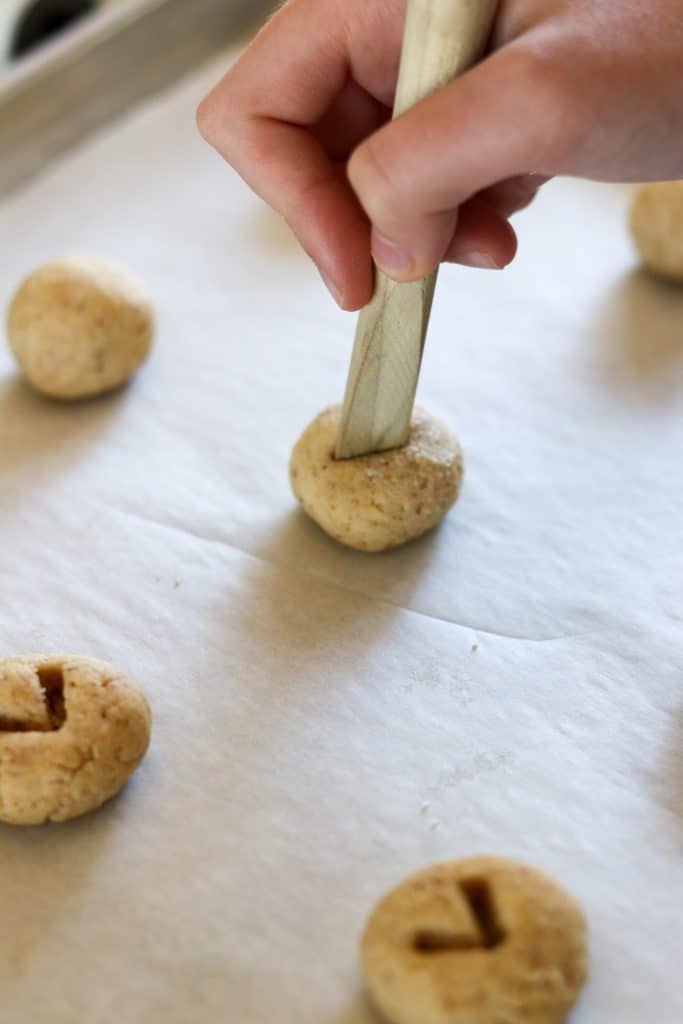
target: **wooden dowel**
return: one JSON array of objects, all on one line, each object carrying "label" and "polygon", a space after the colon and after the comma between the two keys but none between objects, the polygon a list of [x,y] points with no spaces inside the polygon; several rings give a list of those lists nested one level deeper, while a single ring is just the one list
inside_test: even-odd
[{"label": "wooden dowel", "polygon": [[[407,441],[422,357],[437,278],[437,271],[417,283],[397,284],[377,269],[374,297],[359,317],[335,455],[341,459],[402,446]],[[407,14],[394,117],[399,115],[470,67],[481,55],[489,35],[498,0],[408,0]]]}]

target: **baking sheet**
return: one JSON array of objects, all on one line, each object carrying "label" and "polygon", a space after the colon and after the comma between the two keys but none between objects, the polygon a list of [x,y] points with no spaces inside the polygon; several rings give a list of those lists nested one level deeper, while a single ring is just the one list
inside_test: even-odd
[{"label": "baking sheet", "polygon": [[[0,63],[0,200],[52,164],[60,155],[142,99],[177,81],[179,77],[240,38],[265,16],[270,3],[266,0],[102,0],[104,6],[93,16],[84,17],[14,63],[4,66]],[[0,0],[0,52],[2,48],[3,7],[8,1]],[[6,33],[15,20],[7,11]],[[11,4],[27,5],[33,0],[9,0]]]},{"label": "baking sheet", "polygon": [[147,278],[159,311],[158,347],[129,390],[71,408],[40,401],[21,384],[6,350],[0,351],[0,585],[2,654],[63,649],[110,659],[133,674],[150,694],[156,721],[150,757],[118,800],[81,822],[26,831],[0,827],[0,990],[3,1024],[180,1024],[239,1020],[255,1024],[370,1024],[356,965],[357,936],[374,899],[408,872],[440,859],[485,851],[521,857],[555,874],[579,896],[590,917],[593,977],[572,1020],[578,1024],[675,1024],[683,1015],[679,957],[683,942],[683,601],[683,293],[638,274],[624,227],[628,189],[556,182],[519,222],[522,245],[517,265],[499,275],[450,268],[442,274],[419,399],[455,425],[466,449],[467,479],[462,499],[441,530],[390,556],[366,556],[339,549],[294,509],[286,472],[289,450],[310,417],[342,393],[355,320],[335,310],[314,270],[281,225],[200,140],[194,130],[193,107],[228,61],[226,57],[83,147],[0,208],[3,300],[32,265],[63,251],[92,250],[122,261]]}]

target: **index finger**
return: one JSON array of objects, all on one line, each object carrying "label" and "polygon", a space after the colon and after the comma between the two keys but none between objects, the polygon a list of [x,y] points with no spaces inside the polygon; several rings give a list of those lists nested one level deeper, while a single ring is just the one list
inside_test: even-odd
[{"label": "index finger", "polygon": [[340,168],[332,161],[312,129],[322,119],[351,77],[380,102],[392,101],[400,55],[405,0],[395,0],[367,5],[365,0],[291,0],[264,27],[249,48],[202,103],[197,114],[200,131],[260,196],[283,215],[317,265],[343,307],[356,308],[366,302],[372,287],[369,229],[366,217]]}]

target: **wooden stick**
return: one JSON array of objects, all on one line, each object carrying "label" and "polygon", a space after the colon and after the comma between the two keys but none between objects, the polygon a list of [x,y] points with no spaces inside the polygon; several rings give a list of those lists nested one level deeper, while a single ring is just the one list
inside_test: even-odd
[{"label": "wooden stick", "polygon": [[[377,270],[374,298],[360,314],[345,396],[342,418],[335,453],[336,458],[342,459],[402,446],[408,439],[412,411],[437,277],[437,271],[417,283],[398,284]],[[396,117],[470,67],[481,55],[490,31],[498,0],[408,0],[406,25],[394,113]]]}]

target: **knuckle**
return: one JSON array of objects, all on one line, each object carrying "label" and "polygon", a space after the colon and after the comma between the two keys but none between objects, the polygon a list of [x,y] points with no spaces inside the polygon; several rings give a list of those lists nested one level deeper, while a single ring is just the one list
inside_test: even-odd
[{"label": "knuckle", "polygon": [[226,78],[200,102],[196,112],[196,122],[199,133],[205,140],[227,158],[234,148],[239,129],[241,114],[240,106],[234,96],[234,91],[228,79]]},{"label": "knuckle", "polygon": [[215,102],[213,94],[210,94],[202,100],[197,109],[196,114],[196,124],[200,134],[208,143],[212,144],[217,134]]},{"label": "knuckle", "polygon": [[373,222],[385,224],[395,219],[397,210],[401,207],[402,191],[392,162],[385,147],[378,138],[370,138],[354,153],[349,165],[349,178],[367,214]]}]

